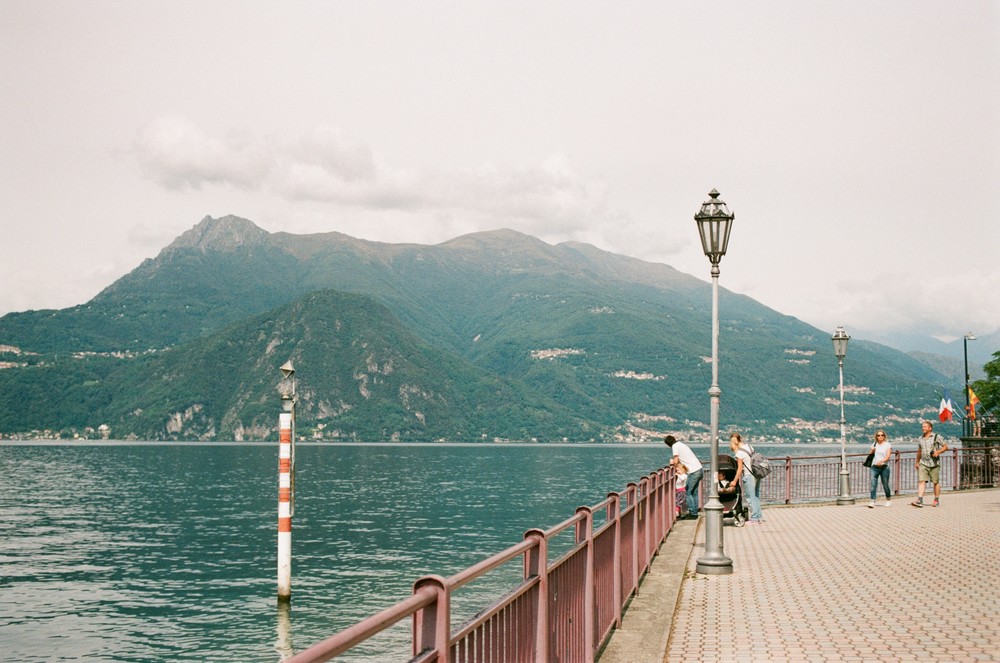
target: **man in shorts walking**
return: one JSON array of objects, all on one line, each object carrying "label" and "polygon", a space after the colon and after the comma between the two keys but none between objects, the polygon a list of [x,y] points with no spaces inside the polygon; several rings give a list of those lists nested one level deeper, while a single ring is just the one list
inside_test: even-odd
[{"label": "man in shorts walking", "polygon": [[933,424],[929,421],[922,421],[922,427],[923,435],[917,440],[918,446],[916,460],[916,466],[918,474],[917,499],[910,503],[916,507],[924,507],[923,499],[927,481],[933,482],[934,499],[931,506],[938,507],[940,496],[940,462],[939,457],[948,449],[948,445],[940,439],[939,435],[933,432]]}]

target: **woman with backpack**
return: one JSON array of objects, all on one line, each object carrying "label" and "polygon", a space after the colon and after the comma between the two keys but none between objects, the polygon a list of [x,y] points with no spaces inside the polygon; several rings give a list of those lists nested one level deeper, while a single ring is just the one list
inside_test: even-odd
[{"label": "woman with backpack", "polygon": [[734,481],[740,482],[743,496],[746,501],[750,511],[749,519],[746,525],[760,525],[763,520],[760,499],[760,483],[751,471],[751,459],[753,452],[752,446],[743,442],[740,433],[732,432],[730,439],[730,448],[737,461],[737,468]]}]

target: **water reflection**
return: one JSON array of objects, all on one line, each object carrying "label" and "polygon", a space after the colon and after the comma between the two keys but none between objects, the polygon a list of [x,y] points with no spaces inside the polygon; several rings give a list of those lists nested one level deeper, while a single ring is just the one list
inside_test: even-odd
[{"label": "water reflection", "polygon": [[289,602],[280,600],[277,604],[276,623],[277,638],[275,642],[275,650],[279,656],[279,660],[285,660],[291,657],[295,653],[292,644],[291,606]]}]

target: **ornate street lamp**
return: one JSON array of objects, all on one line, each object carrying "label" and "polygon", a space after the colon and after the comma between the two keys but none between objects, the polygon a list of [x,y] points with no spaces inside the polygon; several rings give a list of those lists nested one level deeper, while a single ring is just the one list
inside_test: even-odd
[{"label": "ornate street lamp", "polygon": [[714,189],[709,193],[710,199],[702,204],[700,211],[694,217],[700,234],[704,252],[711,262],[712,292],[712,384],[709,390],[711,408],[710,421],[710,474],[708,500],[704,507],[706,528],[704,554],[697,559],[697,573],[722,575],[732,573],[733,569],[732,560],[725,555],[723,541],[723,507],[719,499],[717,482],[718,470],[718,441],[719,407],[721,391],[718,385],[718,338],[719,332],[718,309],[718,291],[719,263],[726,252],[734,216],[719,197],[719,192]]},{"label": "ornate street lamp", "polygon": [[840,392],[840,413],[841,460],[840,481],[840,494],[835,502],[839,505],[853,505],[856,501],[851,494],[849,476],[846,461],[846,443],[844,401],[843,361],[847,353],[848,342],[850,338],[842,326],[838,327],[832,338],[835,355],[838,359]]},{"label": "ornate street lamp", "polygon": [[966,333],[963,339],[964,360],[965,372],[965,384],[966,416],[963,421],[963,425],[966,436],[971,436],[975,429],[969,425],[971,420],[968,416],[973,414],[971,409],[970,396],[968,360],[967,344],[969,340],[977,340],[977,338],[971,331]]}]

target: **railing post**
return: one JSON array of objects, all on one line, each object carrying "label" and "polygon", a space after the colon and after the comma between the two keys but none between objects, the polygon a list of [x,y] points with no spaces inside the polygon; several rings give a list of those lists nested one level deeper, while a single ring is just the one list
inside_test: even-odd
[{"label": "railing post", "polygon": [[646,478],[646,494],[647,534],[647,558],[652,559],[658,529],[659,517],[657,499],[656,475],[651,473]]},{"label": "railing post", "polygon": [[615,608],[615,628],[621,628],[621,613],[624,606],[622,591],[621,566],[621,550],[620,497],[616,491],[608,494],[607,518],[613,528],[613,578],[612,597]]},{"label": "railing post", "polygon": [[952,490],[960,490],[960,473],[959,450],[960,449],[956,448],[952,450],[953,469],[952,467],[953,481]]},{"label": "railing post", "polygon": [[591,508],[586,506],[577,507],[576,514],[584,514],[584,519],[576,524],[576,542],[585,544],[584,613],[584,660],[588,662],[594,661],[595,651],[595,573],[593,535],[593,514]]},{"label": "railing post", "polygon": [[630,587],[638,587],[639,569],[639,515],[638,492],[638,485],[633,482],[627,483],[626,492],[627,507],[631,507],[632,534],[631,557],[631,570]]},{"label": "railing post", "polygon": [[642,569],[644,573],[648,568],[648,561],[650,557],[650,528],[651,524],[650,513],[650,483],[648,477],[642,477],[639,482],[640,486],[639,505],[643,507],[640,513],[640,518],[644,520],[643,531]]},{"label": "railing post", "polygon": [[1000,447],[992,447],[984,448],[984,480],[982,484],[992,486],[996,485],[996,481],[998,474],[993,458],[995,454],[1000,454]]},{"label": "railing post", "polygon": [[902,466],[901,453],[899,450],[894,450],[894,455],[892,471],[893,483],[893,491],[895,495],[899,495],[901,490],[901,484],[902,480],[900,471]]},{"label": "railing post", "polygon": [[792,460],[790,456],[786,456],[785,463],[785,504],[790,504],[792,499],[793,488],[792,484],[793,480],[792,465]]},{"label": "railing post", "polygon": [[667,477],[666,498],[668,506],[665,524],[665,532],[671,530],[675,522],[677,510],[676,495],[676,474],[673,467],[669,467],[664,470]]},{"label": "railing post", "polygon": [[660,517],[658,518],[659,530],[657,537],[657,552],[666,534],[668,525],[669,525],[667,518],[668,497],[666,471],[661,469],[657,473],[658,502],[660,513]]},{"label": "railing post", "polygon": [[525,532],[524,540],[534,540],[534,546],[524,553],[524,580],[538,577],[537,603],[535,607],[536,613],[534,628],[534,663],[547,663],[549,655],[548,582],[547,557],[547,542],[544,531],[540,529],[534,528]]},{"label": "railing post", "polygon": [[656,540],[657,552],[665,534],[669,523],[667,519],[667,511],[670,506],[667,492],[665,487],[667,482],[665,470],[661,469],[654,472],[657,497],[657,516],[656,521],[657,525]]},{"label": "railing post", "polygon": [[431,605],[416,612],[413,617],[412,655],[415,657],[428,650],[436,651],[436,661],[443,663],[451,663],[450,644],[450,595],[444,578],[437,575],[429,575],[419,579],[414,584],[413,592],[416,593],[425,587],[433,587],[438,597]]},{"label": "railing post", "polygon": [[652,479],[653,483],[653,492],[656,496],[656,528],[653,534],[653,556],[655,557],[660,547],[660,543],[663,539],[663,533],[665,525],[663,519],[663,513],[667,508],[667,494],[663,489],[663,485],[665,481],[661,472],[658,470],[649,475]]}]

